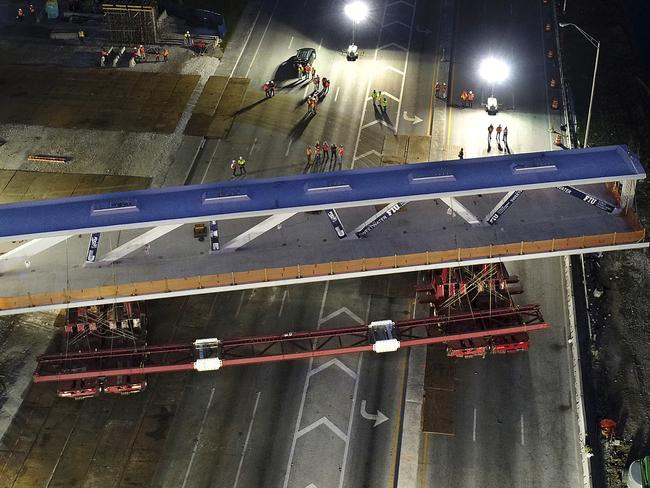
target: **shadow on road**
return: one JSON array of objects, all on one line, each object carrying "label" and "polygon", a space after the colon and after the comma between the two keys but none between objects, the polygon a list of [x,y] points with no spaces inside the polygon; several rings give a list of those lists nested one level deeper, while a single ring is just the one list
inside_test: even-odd
[{"label": "shadow on road", "polygon": [[290,132],[288,137],[295,140],[301,136],[308,125],[315,115],[316,114],[310,113],[305,113],[301,119],[294,125]]},{"label": "shadow on road", "polygon": [[273,79],[277,85],[285,81],[296,78],[297,74],[297,70],[293,67],[293,61],[295,57],[292,57],[285,61],[277,67]]},{"label": "shadow on road", "polygon": [[252,109],[253,108],[270,99],[269,97],[265,97],[260,99],[259,100],[239,109],[235,114],[236,115],[240,115],[240,114]]}]

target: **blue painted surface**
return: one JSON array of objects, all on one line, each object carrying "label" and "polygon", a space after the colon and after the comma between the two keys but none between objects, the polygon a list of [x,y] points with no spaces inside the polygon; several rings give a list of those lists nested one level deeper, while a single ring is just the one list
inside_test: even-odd
[{"label": "blue painted surface", "polygon": [[[254,180],[243,180],[197,185],[47,200],[0,205],[0,237],[35,236],[42,233],[87,232],[105,227],[116,228],[184,219],[197,221],[204,217],[237,216],[270,214],[282,210],[353,206],[348,204],[383,199],[398,201],[426,197],[435,199],[438,195],[475,194],[539,185],[551,187],[563,184],[645,178],[645,173],[638,159],[624,146],[607,146],[566,151],[554,151],[358,170]],[[323,190],[318,188],[339,186],[336,190]]]}]

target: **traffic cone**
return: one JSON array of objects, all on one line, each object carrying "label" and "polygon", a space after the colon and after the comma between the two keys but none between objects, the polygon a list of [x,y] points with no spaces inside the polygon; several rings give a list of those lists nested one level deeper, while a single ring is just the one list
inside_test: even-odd
[{"label": "traffic cone", "polygon": [[549,23],[545,24],[544,28],[545,32],[550,32],[551,30],[551,25],[552,24]]},{"label": "traffic cone", "polygon": [[561,146],[563,145],[562,142],[561,134],[557,134],[555,140],[554,144],[557,146]]},{"label": "traffic cone", "polygon": [[557,80],[553,78],[553,79],[550,80],[550,84],[549,82],[551,88],[556,88],[557,84]]},{"label": "traffic cone", "polygon": [[549,59],[553,59],[554,57],[554,51],[551,49],[549,49],[546,54],[546,57]]},{"label": "traffic cone", "polygon": [[559,100],[555,98],[554,100],[553,98],[551,105],[552,109],[557,110],[559,109]]}]

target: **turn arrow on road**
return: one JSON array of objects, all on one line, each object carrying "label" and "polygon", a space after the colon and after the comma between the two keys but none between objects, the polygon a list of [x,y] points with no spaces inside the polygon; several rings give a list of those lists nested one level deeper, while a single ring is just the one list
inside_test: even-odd
[{"label": "turn arrow on road", "polygon": [[407,116],[407,111],[404,111],[403,114],[403,118],[407,121],[414,123],[412,124],[414,125],[418,123],[422,122],[423,119],[419,118],[416,114],[413,118]]},{"label": "turn arrow on road", "polygon": [[384,415],[381,411],[377,410],[377,415],[369,414],[366,410],[366,401],[362,399],[360,413],[363,418],[369,420],[375,420],[373,427],[376,427],[382,423],[388,420],[388,417]]}]

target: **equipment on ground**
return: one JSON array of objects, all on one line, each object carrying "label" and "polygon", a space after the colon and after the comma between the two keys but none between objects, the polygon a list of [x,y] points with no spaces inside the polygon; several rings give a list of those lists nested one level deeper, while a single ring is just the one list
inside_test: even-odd
[{"label": "equipment on ground", "polygon": [[495,115],[498,111],[498,103],[496,97],[488,97],[486,105],[486,110],[489,116],[490,115]]},{"label": "equipment on ground", "polygon": [[356,61],[358,58],[358,46],[354,44],[350,44],[347,50],[346,59],[349,61]]}]

